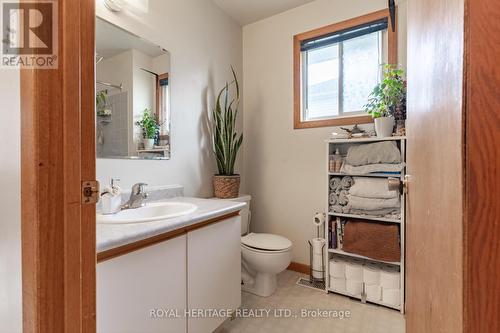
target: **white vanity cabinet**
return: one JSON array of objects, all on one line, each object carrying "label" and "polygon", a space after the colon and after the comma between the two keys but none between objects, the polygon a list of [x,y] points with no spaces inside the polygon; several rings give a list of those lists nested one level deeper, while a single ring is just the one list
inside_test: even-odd
[{"label": "white vanity cabinet", "polygon": [[[97,266],[97,333],[162,333],[173,332],[206,333],[213,332],[226,318],[196,315],[204,309],[235,309],[241,306],[241,251],[240,247],[241,227],[241,217],[233,215],[217,222],[202,222],[197,225],[184,227],[176,237],[99,262]],[[194,313],[196,317],[186,315],[186,308],[188,313]]]},{"label": "white vanity cabinet", "polygon": [[[164,332],[181,333],[186,331],[186,319],[182,315],[186,307],[186,284],[187,278],[186,265],[186,234],[174,238],[97,264],[97,333],[143,333]],[[158,309],[163,310],[178,309],[182,316],[177,318],[154,318],[151,312]]]},{"label": "white vanity cabinet", "polygon": [[[188,232],[187,236],[188,270],[188,298],[187,302],[189,309],[194,311],[203,310],[237,309],[241,304],[241,217],[237,216],[205,227]],[[201,317],[190,316],[188,320],[188,333],[198,333],[213,332],[226,318],[199,316]]]}]

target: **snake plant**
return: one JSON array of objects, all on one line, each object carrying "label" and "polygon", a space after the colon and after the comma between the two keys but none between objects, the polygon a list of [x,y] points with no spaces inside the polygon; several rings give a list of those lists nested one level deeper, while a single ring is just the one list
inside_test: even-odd
[{"label": "snake plant", "polygon": [[[241,146],[243,139],[243,134],[238,135],[236,128],[236,122],[238,111],[240,96],[239,86],[234,69],[231,67],[234,80],[230,83],[226,83],[225,87],[219,92],[214,109],[212,114],[213,118],[213,141],[214,151],[216,158],[219,175],[230,176],[234,175],[234,167],[238,151]],[[236,97],[229,101],[230,89],[234,85],[236,92]]]}]

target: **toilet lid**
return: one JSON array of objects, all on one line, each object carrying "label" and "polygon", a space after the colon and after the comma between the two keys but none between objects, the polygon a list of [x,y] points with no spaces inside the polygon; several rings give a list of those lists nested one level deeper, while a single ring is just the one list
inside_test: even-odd
[{"label": "toilet lid", "polygon": [[241,242],[245,245],[253,248],[265,250],[276,251],[284,250],[289,248],[293,245],[291,241],[284,237],[272,234],[260,233],[251,233],[241,238]]}]

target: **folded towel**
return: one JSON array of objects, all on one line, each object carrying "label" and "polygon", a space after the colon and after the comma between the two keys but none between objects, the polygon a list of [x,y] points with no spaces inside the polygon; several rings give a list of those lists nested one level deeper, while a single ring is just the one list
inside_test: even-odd
[{"label": "folded towel", "polygon": [[405,166],[404,162],[396,164],[371,164],[359,166],[355,166],[345,163],[342,165],[341,170],[342,173],[351,174],[366,174],[380,172],[395,173],[399,173],[403,170]]},{"label": "folded towel", "polygon": [[348,150],[346,160],[347,164],[354,166],[360,166],[364,165],[381,163],[394,164],[401,162],[401,154],[395,141],[385,141],[368,144],[363,144],[356,146],[351,146]]},{"label": "folded towel", "polygon": [[338,204],[336,205],[331,205],[330,207],[330,211],[336,213],[345,214],[349,213],[349,207],[347,206],[342,206]]},{"label": "folded towel", "polygon": [[349,176],[346,176],[341,179],[341,185],[342,189],[347,190],[354,184],[354,182],[353,178]]},{"label": "folded towel", "polygon": [[330,179],[329,186],[332,191],[335,191],[339,186],[341,182],[341,179],[338,177],[333,177]]},{"label": "folded towel", "polygon": [[337,200],[338,204],[342,206],[346,206],[348,203],[348,191],[346,190],[341,190],[338,195]]},{"label": "folded towel", "polygon": [[376,210],[390,208],[400,208],[400,201],[399,197],[387,199],[369,198],[365,198],[352,195],[348,195],[349,205],[350,209],[373,210]]},{"label": "folded towel", "polygon": [[400,208],[390,208],[382,209],[370,210],[354,209],[349,207],[347,214],[348,213],[356,215],[367,215],[377,217],[384,217],[396,219],[400,219],[400,215],[401,211]]},{"label": "folded towel", "polygon": [[358,177],[354,177],[354,184],[349,190],[349,194],[360,197],[369,198],[386,198],[384,199],[395,198],[399,196],[398,191],[389,191],[388,186],[388,178],[378,178]]},{"label": "folded towel", "polygon": [[337,193],[336,192],[332,192],[331,194],[330,192],[329,199],[329,204],[332,205],[337,205],[338,201],[339,198]]}]

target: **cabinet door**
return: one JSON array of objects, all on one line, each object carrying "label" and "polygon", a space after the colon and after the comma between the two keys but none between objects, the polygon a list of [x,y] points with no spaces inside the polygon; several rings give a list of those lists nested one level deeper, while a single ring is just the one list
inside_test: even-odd
[{"label": "cabinet door", "polygon": [[[183,315],[186,308],[186,236],[184,235],[166,241],[101,263],[97,264],[97,333],[121,333],[186,332],[186,320]],[[174,310],[178,310],[179,317],[167,317],[167,313],[172,316]]]},{"label": "cabinet door", "polygon": [[[241,306],[241,220],[238,216],[189,232],[187,237],[188,247],[188,308],[192,310],[207,309],[235,309]],[[205,333],[214,331],[226,318],[188,318],[188,333]]]}]

